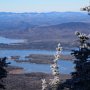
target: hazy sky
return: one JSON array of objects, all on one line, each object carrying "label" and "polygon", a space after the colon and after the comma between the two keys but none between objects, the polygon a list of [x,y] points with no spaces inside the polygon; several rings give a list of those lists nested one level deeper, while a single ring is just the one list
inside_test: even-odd
[{"label": "hazy sky", "polygon": [[0,0],[0,13],[1,11],[14,12],[44,12],[59,11],[80,11],[80,8],[84,6],[88,5],[89,0]]}]

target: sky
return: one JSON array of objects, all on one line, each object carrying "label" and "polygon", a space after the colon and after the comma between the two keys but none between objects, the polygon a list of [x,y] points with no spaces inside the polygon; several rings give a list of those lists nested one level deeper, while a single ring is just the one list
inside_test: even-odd
[{"label": "sky", "polygon": [[88,5],[89,4],[89,0],[0,0],[0,12],[51,12],[55,11],[58,12],[73,11],[80,11],[80,8]]}]

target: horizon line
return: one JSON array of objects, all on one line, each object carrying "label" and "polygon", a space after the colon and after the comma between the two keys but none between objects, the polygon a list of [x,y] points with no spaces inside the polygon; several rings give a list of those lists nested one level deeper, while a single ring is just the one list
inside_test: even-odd
[{"label": "horizon line", "polygon": [[0,13],[69,13],[67,12],[72,13],[72,12],[75,13],[73,12],[80,13],[85,13],[81,11],[46,11],[48,12],[45,11],[41,12],[35,11],[25,12],[21,12],[9,11],[0,11]]}]

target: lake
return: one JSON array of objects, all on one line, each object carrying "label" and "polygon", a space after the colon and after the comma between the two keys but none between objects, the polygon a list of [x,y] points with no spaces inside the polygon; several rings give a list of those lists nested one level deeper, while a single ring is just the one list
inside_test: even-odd
[{"label": "lake", "polygon": [[[0,57],[2,57],[7,56],[5,57],[14,56],[19,56],[24,57],[30,54],[39,54],[50,55],[54,55],[56,51],[48,50],[0,50]],[[71,53],[71,51],[62,51],[62,54],[67,55]]]},{"label": "lake", "polygon": [[0,37],[0,43],[7,44],[11,44],[20,43],[24,43],[26,41],[22,39],[11,39],[3,37]]},{"label": "lake", "polygon": [[[16,66],[20,67],[24,69],[25,73],[27,73],[30,72],[28,73],[33,72],[38,72],[51,73],[51,69],[49,64],[41,64],[29,63],[25,62],[19,63],[13,60],[8,60],[8,62],[11,62],[11,66]],[[63,74],[70,74],[73,70],[74,72],[74,65],[72,61],[60,60],[58,61],[59,71],[59,72]]]},{"label": "lake", "polygon": [[[20,56],[21,58],[25,58],[24,57],[29,55],[32,54],[39,54],[50,55],[54,55],[55,53],[55,51],[45,50],[0,50],[0,57],[5,57],[16,56]],[[14,60],[9,60],[6,62],[11,62],[11,66],[16,66],[20,67],[24,69],[26,73],[31,72],[38,72],[51,73],[50,65],[46,64],[41,64],[27,63],[24,62],[22,63],[15,62]],[[67,74],[68,74],[73,71],[74,71],[74,65],[72,61],[69,61],[59,60],[58,63],[60,73]],[[9,39],[4,37],[0,37],[0,43],[6,44],[21,43],[25,41],[23,40]],[[66,55],[71,53],[71,51],[62,51],[62,54]]]},{"label": "lake", "polygon": [[[26,73],[31,72],[38,72],[51,73],[50,65],[46,64],[41,64],[29,63],[25,62],[19,63],[13,60],[8,60],[8,63],[10,61],[11,62],[11,66],[16,66],[20,67],[24,69]],[[20,55],[21,57],[22,58],[23,58],[28,55],[33,54],[39,54],[43,55],[41,54],[48,55],[54,55],[55,53],[55,51],[41,50],[0,50],[0,57],[4,57],[5,55],[7,57]],[[67,74],[68,74],[73,71],[74,71],[74,65],[72,61],[60,60],[58,61],[59,69],[60,73]],[[65,54],[65,55],[70,53],[70,51],[68,52],[69,51],[64,51],[61,53]]]}]

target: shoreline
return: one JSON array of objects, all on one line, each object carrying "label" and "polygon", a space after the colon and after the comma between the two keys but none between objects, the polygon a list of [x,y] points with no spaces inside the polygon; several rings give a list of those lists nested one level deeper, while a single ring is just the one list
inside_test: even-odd
[{"label": "shoreline", "polygon": [[[12,89],[17,90],[41,90],[41,85],[42,87],[41,83],[42,85],[41,79],[44,79],[45,78],[48,84],[50,81],[50,79],[53,79],[53,75],[50,73],[37,72],[25,73],[21,73],[20,68],[18,67],[9,67],[12,68],[13,72],[10,72],[12,70],[7,70],[11,73],[8,73],[7,77],[4,79],[5,84],[5,88],[7,88],[4,90],[14,90]],[[69,74],[60,74],[59,76],[61,81],[65,81],[66,79],[70,79],[71,77],[71,75]],[[23,70],[22,67],[21,70]],[[18,74],[17,72],[18,70]]]}]

